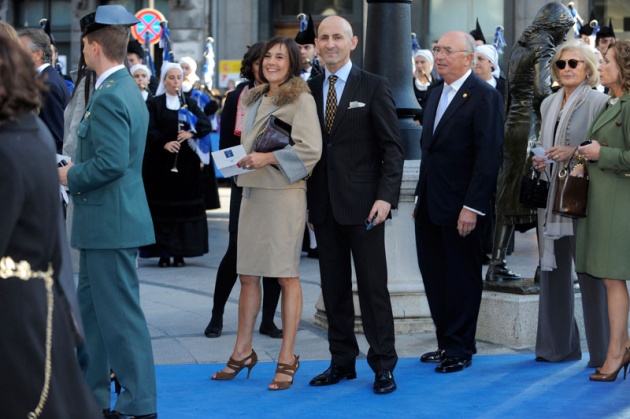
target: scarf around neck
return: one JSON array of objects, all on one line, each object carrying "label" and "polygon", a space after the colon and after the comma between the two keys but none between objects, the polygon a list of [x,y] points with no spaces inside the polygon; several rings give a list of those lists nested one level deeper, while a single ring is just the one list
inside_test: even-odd
[{"label": "scarf around neck", "polygon": [[[573,220],[569,218],[554,214],[552,210],[558,183],[558,173],[568,162],[562,161],[551,165],[547,165],[545,170],[550,180],[547,208],[539,210],[539,219],[542,211],[544,215],[543,222],[543,235],[540,246],[541,262],[541,270],[550,271],[557,268],[553,241],[563,237],[574,235]],[[540,135],[542,146],[546,150],[554,146],[565,145],[567,136],[567,128],[575,110],[585,102],[591,89],[589,85],[583,81],[569,97],[563,110],[562,105],[564,97],[564,87],[551,97],[551,103],[542,123]],[[559,122],[556,130],[556,121]]]}]

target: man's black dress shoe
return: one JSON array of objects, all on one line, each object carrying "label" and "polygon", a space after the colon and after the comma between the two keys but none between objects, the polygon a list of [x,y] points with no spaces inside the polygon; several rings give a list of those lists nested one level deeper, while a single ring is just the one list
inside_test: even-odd
[{"label": "man's black dress shoe", "polygon": [[262,323],[259,329],[259,333],[261,334],[270,336],[271,338],[282,339],[283,337],[283,332],[280,328],[279,330],[273,323],[271,326],[264,326]]},{"label": "man's black dress shoe", "polygon": [[173,266],[178,267],[183,267],[185,266],[185,262],[183,257],[174,257],[173,262]]},{"label": "man's black dress shoe", "polygon": [[420,357],[420,361],[422,362],[429,363],[439,363],[443,361],[445,357],[445,351],[441,349],[432,352],[428,352],[424,354]]},{"label": "man's black dress shoe", "polygon": [[336,364],[331,364],[329,368],[321,374],[313,378],[310,382],[310,386],[323,386],[330,385],[338,383],[341,379],[345,379],[350,380],[356,378],[356,372],[354,368],[350,369],[345,369],[340,367]]},{"label": "man's black dress shoe", "polygon": [[379,394],[388,394],[396,390],[397,386],[392,373],[390,370],[379,370],[376,374],[374,383],[373,388],[374,393]]},{"label": "man's black dress shoe", "polygon": [[468,367],[472,364],[472,359],[461,358],[453,357],[446,357],[435,369],[436,372],[441,373],[447,373],[458,372]]},{"label": "man's black dress shoe", "polygon": [[170,258],[166,257],[160,257],[158,262],[158,266],[161,267],[169,267],[170,265]]}]

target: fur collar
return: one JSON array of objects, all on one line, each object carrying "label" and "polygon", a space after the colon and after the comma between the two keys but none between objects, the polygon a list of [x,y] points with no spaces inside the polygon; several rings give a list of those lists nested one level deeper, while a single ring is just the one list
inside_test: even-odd
[{"label": "fur collar", "polygon": [[[294,103],[302,93],[311,93],[307,83],[301,77],[293,77],[279,87],[274,96],[272,96],[272,103],[276,106],[283,106],[289,104]],[[244,103],[247,107],[258,100],[269,91],[269,84],[263,84],[261,85],[249,90],[244,98]]]}]

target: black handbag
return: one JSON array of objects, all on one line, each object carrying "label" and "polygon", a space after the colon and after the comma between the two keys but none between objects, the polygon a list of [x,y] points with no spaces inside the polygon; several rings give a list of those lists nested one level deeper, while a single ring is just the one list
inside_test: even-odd
[{"label": "black handbag", "polygon": [[262,130],[258,134],[253,145],[253,151],[258,152],[272,152],[284,148],[288,145],[293,145],[294,143],[291,137],[291,125],[285,122],[273,115],[271,115]]},{"label": "black handbag", "polygon": [[543,171],[547,180],[541,179],[541,172],[539,172],[532,166],[531,176],[522,178],[519,199],[520,203],[531,208],[546,208],[547,204],[549,188],[550,185],[546,171]]},{"label": "black handbag", "polygon": [[589,180],[587,167],[584,164],[584,177],[580,177],[570,176],[570,165],[577,151],[577,146],[571,157],[563,169],[561,169],[558,175],[558,183],[552,211],[555,214],[572,218],[581,218],[586,217],[586,210],[588,199],[588,194]]}]

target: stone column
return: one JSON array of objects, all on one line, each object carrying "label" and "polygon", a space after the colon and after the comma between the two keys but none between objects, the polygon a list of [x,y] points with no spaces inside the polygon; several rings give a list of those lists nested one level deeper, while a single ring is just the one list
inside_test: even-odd
[{"label": "stone column", "polygon": [[[388,79],[396,103],[405,159],[401,192],[397,211],[393,211],[393,219],[386,222],[385,238],[389,288],[393,310],[396,333],[412,333],[433,331],[434,328],[417,262],[414,228],[414,222],[411,216],[414,205],[414,193],[419,174],[419,168],[421,127],[413,123],[413,117],[419,108],[412,89],[412,61],[410,11],[411,0],[389,1],[367,0],[368,6],[365,64],[365,69]],[[355,332],[363,333],[355,276],[353,274],[353,286],[355,317]],[[323,300],[321,296],[316,304],[315,324],[327,328],[327,323]]]}]

